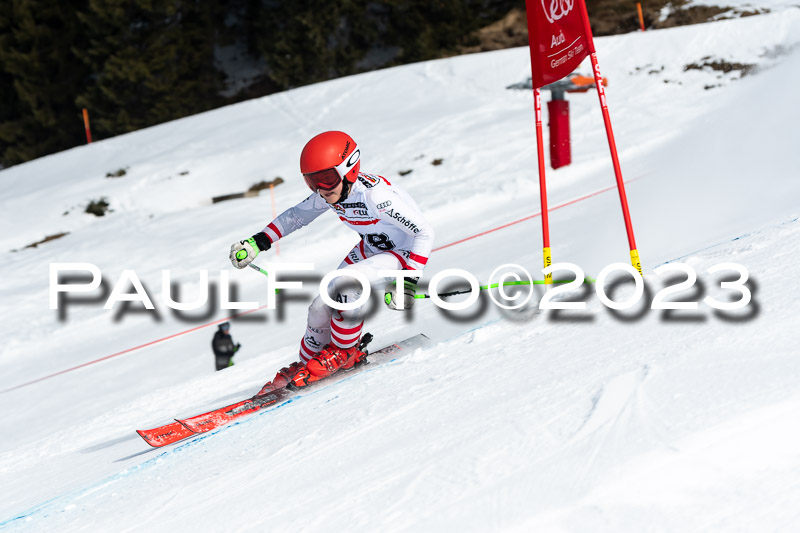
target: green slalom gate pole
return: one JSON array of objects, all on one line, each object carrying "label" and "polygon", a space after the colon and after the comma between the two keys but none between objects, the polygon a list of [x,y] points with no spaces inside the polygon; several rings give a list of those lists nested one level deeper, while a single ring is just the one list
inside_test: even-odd
[{"label": "green slalom gate pole", "polygon": [[[535,280],[531,281],[523,280],[521,281],[514,281],[504,282],[502,286],[540,285],[549,284],[546,280]],[[469,289],[466,289],[437,294],[440,297],[446,297],[469,293],[473,291],[470,287]],[[479,286],[479,290],[485,290],[499,287],[501,283],[493,283],[495,284]],[[415,298],[419,299],[430,298],[432,296],[425,294],[416,294]],[[553,280],[552,283],[569,283],[575,280]],[[584,283],[594,283],[595,279],[587,277],[584,281]]]},{"label": "green slalom gate pole", "polygon": [[[531,281],[525,280],[519,281],[509,281],[502,284],[504,286],[540,285],[549,284],[544,280],[535,280]],[[438,297],[446,297],[469,293],[473,291],[470,287],[469,289],[458,290],[439,294]],[[251,262],[247,265],[265,276],[268,276],[268,272]],[[479,290],[486,290],[499,287],[501,283],[493,283],[495,284],[479,286]],[[416,294],[414,298],[419,299],[431,298],[431,296],[427,294]],[[575,280],[553,280],[552,283],[569,283]],[[584,283],[594,283],[595,279],[588,277],[584,279]],[[279,292],[278,288],[275,293]]]}]

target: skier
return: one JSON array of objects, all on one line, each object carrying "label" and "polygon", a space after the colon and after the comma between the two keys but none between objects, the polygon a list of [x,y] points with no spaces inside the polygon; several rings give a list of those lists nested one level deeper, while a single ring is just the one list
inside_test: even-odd
[{"label": "skier", "polygon": [[[344,224],[358,232],[361,238],[340,264],[339,269],[352,269],[364,274],[372,285],[386,283],[387,279],[377,275],[380,270],[423,270],[433,246],[434,232],[411,197],[381,176],[360,172],[360,151],[354,140],[345,132],[329,131],[313,137],[303,148],[300,158],[300,168],[306,183],[313,193],[300,203],[282,213],[260,232],[231,246],[230,260],[237,269],[245,268],[260,252],[269,250],[276,241],[307,225],[327,210],[333,211]],[[300,344],[299,361],[281,369],[272,381],[266,384],[257,396],[282,387],[297,388],[326,377],[340,369],[349,369],[365,361],[365,354],[358,349],[363,327],[363,306],[353,310],[339,311],[325,304],[318,295],[309,307],[306,331]],[[386,286],[385,303],[392,309],[409,309],[414,303],[418,277],[407,276],[401,288],[393,284]],[[335,278],[328,287],[329,297],[340,303],[355,302],[361,295],[361,287],[346,276]]]},{"label": "skier", "polygon": [[234,364],[232,360],[234,353],[238,351],[241,346],[240,342],[234,345],[231,335],[229,334],[230,324],[226,322],[218,325],[218,330],[214,335],[212,342],[212,348],[215,354],[216,370],[218,371],[233,365]]}]

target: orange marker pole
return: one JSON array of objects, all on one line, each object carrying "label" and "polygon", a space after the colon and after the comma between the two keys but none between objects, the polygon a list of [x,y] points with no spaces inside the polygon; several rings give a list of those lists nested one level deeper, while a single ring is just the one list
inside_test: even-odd
[{"label": "orange marker pole", "polygon": [[[271,202],[273,214],[273,220],[277,217],[276,206],[275,202],[274,189],[274,184],[270,182],[270,190]],[[280,250],[279,242],[276,242],[275,245],[276,251],[276,255],[279,256]]]},{"label": "orange marker pole", "polygon": [[638,15],[640,22],[641,31],[643,32],[645,31],[645,27],[643,19],[643,15],[642,11],[641,4],[640,2],[637,2],[637,7]]},{"label": "orange marker pole", "polygon": [[90,127],[88,112],[87,108],[83,108],[82,112],[84,121],[86,137],[87,139],[87,144],[90,144],[92,141]]}]

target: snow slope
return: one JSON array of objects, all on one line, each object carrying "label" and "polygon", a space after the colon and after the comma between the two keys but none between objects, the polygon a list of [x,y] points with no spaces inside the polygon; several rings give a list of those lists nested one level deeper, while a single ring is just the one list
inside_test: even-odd
[{"label": "snow slope", "polygon": [[[753,301],[739,312],[649,310],[645,302],[628,311],[611,313],[590,290],[578,295],[588,302],[586,311],[535,312],[540,290],[526,310],[502,313],[485,297],[468,311],[448,315],[422,300],[408,316],[379,308],[367,325],[380,345],[422,331],[438,345],[305,393],[293,402],[178,446],[152,451],[133,431],[249,396],[295,355],[314,284],[282,314],[265,310],[233,322],[232,334],[243,346],[234,367],[215,374],[209,346],[213,325],[94,364],[97,359],[227,317],[219,308],[179,319],[161,302],[161,270],[170,269],[185,301],[198,293],[201,268],[217,281],[226,270],[242,299],[267,302],[264,278],[249,270],[233,272],[226,257],[230,243],[260,229],[272,217],[269,195],[211,204],[210,197],[244,190],[261,179],[285,178],[274,191],[278,211],[307,195],[296,169],[298,153],[309,136],[333,127],[351,132],[364,151],[363,169],[381,174],[411,192],[435,226],[440,247],[539,212],[531,94],[504,89],[530,75],[527,49],[515,49],[405,66],[292,90],[75,149],[0,171],[1,326],[0,391],[0,530],[101,530],[500,531],[628,531],[788,530],[800,516],[800,444],[797,341],[798,291],[794,276],[800,253],[800,154],[797,150],[800,9],[773,2],[771,14],[596,40],[604,76],[649,298],[671,277],[652,272],[662,263],[685,262],[698,273],[697,286],[680,294],[686,300],[737,298],[709,268],[732,261],[748,268]],[[596,96],[571,94],[573,165],[547,174],[553,260],[573,262],[594,276],[609,263],[627,262],[628,250]],[[94,262],[111,288],[125,268],[136,271],[160,313],[104,311],[104,298],[68,307],[64,320],[48,307],[49,264],[59,262]],[[447,268],[464,268],[484,282],[501,263],[518,263],[541,279],[541,219],[534,218],[433,253],[425,277]],[[258,259],[284,263],[314,261],[319,275],[336,266],[357,237],[326,214],[315,224],[281,242],[280,254]],[[759,65],[747,76],[683,68],[710,58]],[[81,213],[88,200],[106,197],[114,211],[102,219]],[[21,248],[60,231],[70,234],[32,249]],[[122,167],[127,175],[113,179],[104,176]]]}]

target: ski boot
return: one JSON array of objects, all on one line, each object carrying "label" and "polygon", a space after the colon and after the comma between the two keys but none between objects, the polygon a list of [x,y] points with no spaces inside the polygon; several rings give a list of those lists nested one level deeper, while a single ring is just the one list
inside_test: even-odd
[{"label": "ski boot", "polygon": [[321,352],[306,365],[299,362],[294,362],[290,366],[282,368],[271,382],[265,384],[255,397],[260,397],[278,389],[286,387],[291,390],[296,390],[318,380],[328,376],[340,369],[348,370],[364,364],[368,364],[366,347],[371,341],[373,337],[369,332],[362,337],[358,345],[349,349],[339,349],[327,344]]},{"label": "ski boot", "polygon": [[310,360],[303,369],[296,373],[286,386],[289,390],[295,390],[311,383],[327,377],[340,370],[346,371],[367,363],[367,356],[366,347],[372,339],[372,335],[367,333],[358,344],[349,348],[339,348],[329,344],[324,347],[319,354]]},{"label": "ski boot", "polygon": [[262,388],[255,396],[257,397],[262,396],[280,388],[286,387],[289,382],[293,379],[298,372],[305,370],[305,366],[299,362],[293,362],[290,366],[282,368],[271,382],[266,383]]}]

